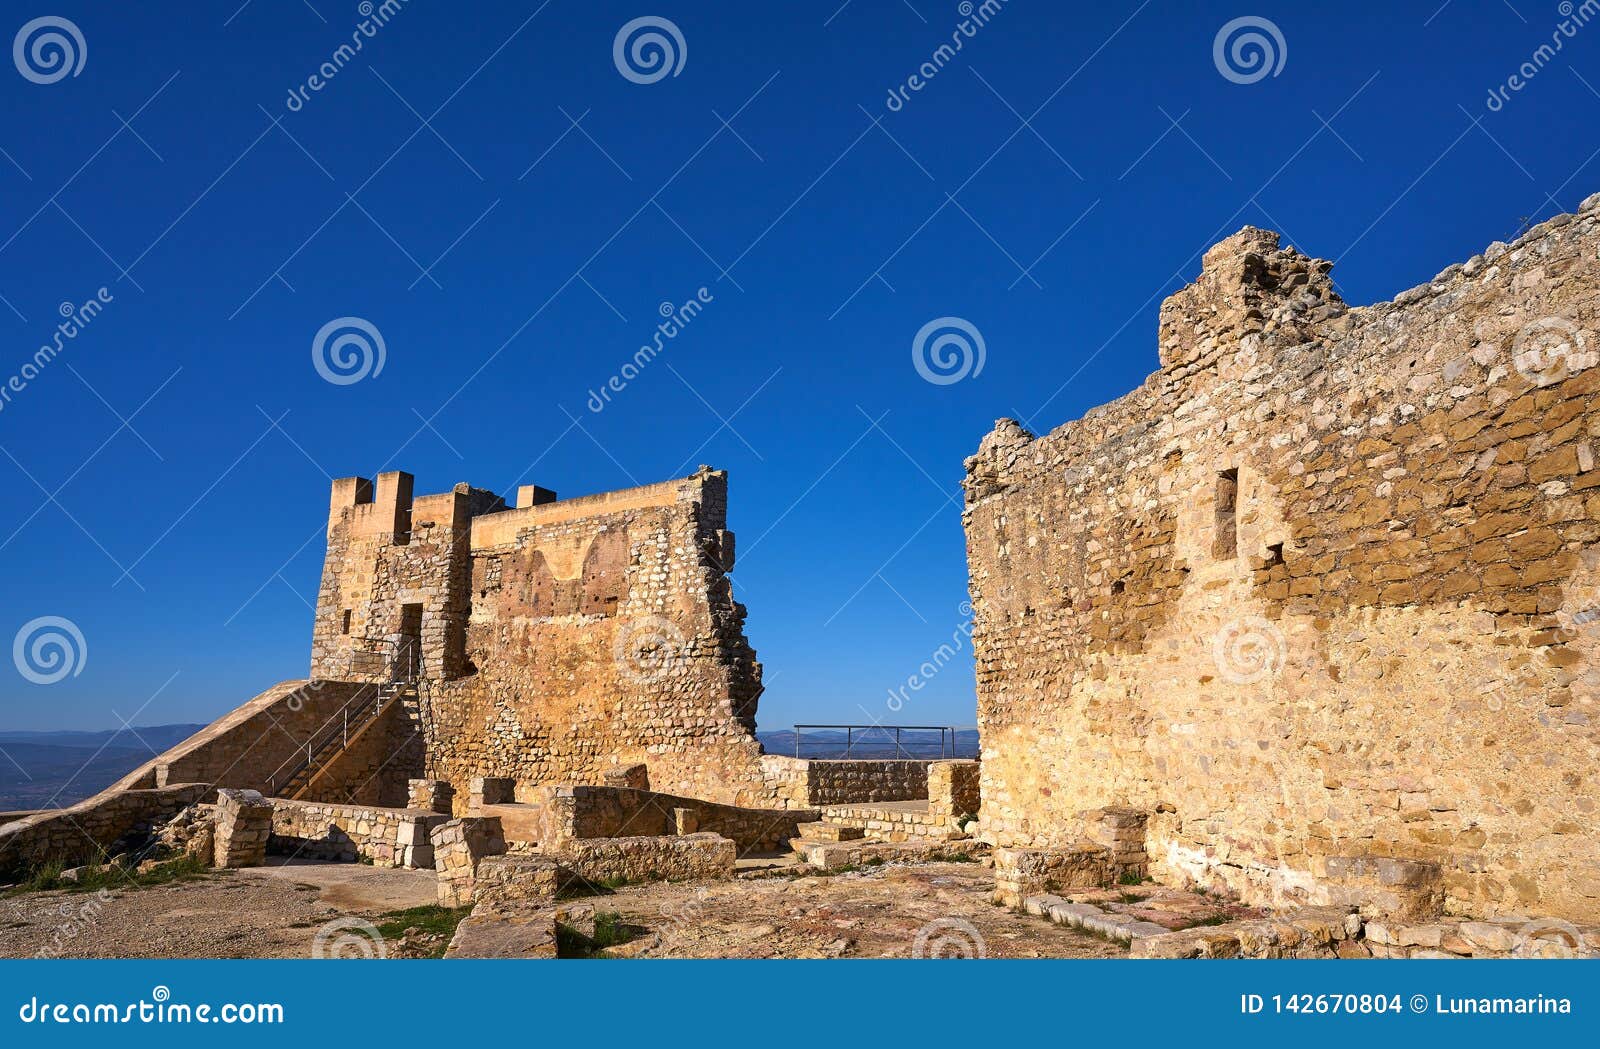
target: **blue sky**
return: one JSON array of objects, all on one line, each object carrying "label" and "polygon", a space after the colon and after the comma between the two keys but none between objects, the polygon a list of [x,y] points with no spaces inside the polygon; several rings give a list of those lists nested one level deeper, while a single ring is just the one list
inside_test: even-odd
[{"label": "blue sky", "polygon": [[[1600,189],[1600,25],[1585,24],[1492,110],[1487,99],[1558,30],[1559,8],[1529,0],[1370,5],[1006,3],[893,110],[888,97],[960,29],[957,5],[916,0],[765,4],[407,3],[293,111],[289,95],[357,31],[357,5],[328,0],[3,4],[6,35],[42,15],[69,19],[84,40],[81,69],[46,84],[0,69],[1,386],[54,337],[62,305],[110,298],[56,359],[0,404],[0,641],[42,616],[65,618],[83,635],[74,675],[36,685],[10,664],[0,676],[0,728],[106,727],[210,719],[275,681],[305,673],[330,477],[405,468],[428,493],[464,480],[505,493],[530,482],[575,495],[657,480],[707,463],[731,471],[731,525],[741,538],[736,583],[769,684],[758,721],[974,722],[969,652],[891,711],[885,701],[941,645],[964,636],[966,577],[959,508],[962,461],[999,416],[1020,416],[1041,433],[1135,387],[1155,366],[1159,301],[1197,273],[1200,252],[1247,223],[1275,228],[1308,254],[1338,260],[1334,275],[1352,303],[1386,298]],[[386,344],[382,373],[342,385],[313,367],[312,338],[341,316],[367,319]],[[930,320],[964,318],[985,342],[983,370],[951,383],[927,382],[913,365],[912,341]],[[619,28],[641,15],[670,20],[684,42],[675,76],[621,75],[612,53]],[[654,332],[659,308],[704,290],[704,310],[598,414],[585,403]],[[1273,24],[1276,76],[1215,62],[1217,32],[1242,15]]]}]

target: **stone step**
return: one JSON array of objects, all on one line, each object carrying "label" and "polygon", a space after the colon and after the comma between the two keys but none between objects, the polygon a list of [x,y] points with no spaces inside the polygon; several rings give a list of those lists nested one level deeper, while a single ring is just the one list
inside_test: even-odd
[{"label": "stone step", "polygon": [[837,842],[859,840],[865,837],[864,828],[845,826],[822,821],[815,821],[798,824],[800,839],[812,842]]}]

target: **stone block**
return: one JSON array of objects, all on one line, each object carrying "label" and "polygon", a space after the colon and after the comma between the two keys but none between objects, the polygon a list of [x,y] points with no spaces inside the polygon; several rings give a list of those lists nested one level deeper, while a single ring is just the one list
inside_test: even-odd
[{"label": "stone block", "polygon": [[257,791],[219,788],[216,806],[213,865],[220,868],[242,868],[262,865],[273,826],[273,804]]}]

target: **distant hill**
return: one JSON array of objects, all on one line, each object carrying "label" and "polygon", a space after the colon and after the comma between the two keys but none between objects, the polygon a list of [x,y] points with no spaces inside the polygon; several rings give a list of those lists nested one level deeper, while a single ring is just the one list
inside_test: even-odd
[{"label": "distant hill", "polygon": [[0,811],[67,806],[95,794],[155,756],[199,731],[204,725],[180,724],[94,732],[74,731],[0,731]]},{"label": "distant hill", "polygon": [[[979,737],[976,729],[956,729],[955,748],[951,754],[949,735],[944,738],[945,753],[941,756],[939,731],[901,731],[898,749],[893,729],[859,729],[847,734],[844,730],[806,730],[801,735],[799,757],[825,760],[849,757],[858,759],[927,758],[951,757],[974,758],[979,755]],[[757,737],[768,754],[796,756],[794,729],[757,731]]]}]

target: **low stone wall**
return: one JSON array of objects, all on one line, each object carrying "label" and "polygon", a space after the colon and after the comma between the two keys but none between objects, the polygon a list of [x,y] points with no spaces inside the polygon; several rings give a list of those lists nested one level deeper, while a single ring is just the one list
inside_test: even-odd
[{"label": "low stone wall", "polygon": [[799,823],[815,821],[821,815],[815,810],[787,809],[748,809],[629,788],[594,786],[564,786],[552,789],[541,801],[539,842],[542,850],[558,852],[574,839],[598,839],[631,836],[664,836],[696,831],[713,833],[732,840],[741,853],[781,850],[798,832]]},{"label": "low stone wall", "polygon": [[860,805],[828,807],[823,810],[823,817],[829,824],[862,829],[869,837],[893,843],[915,840],[940,841],[966,837],[965,832],[956,827],[948,816],[933,813],[926,807],[896,807],[895,803],[886,803],[882,806]]},{"label": "low stone wall", "polygon": [[930,812],[951,821],[967,816],[975,816],[979,811],[981,802],[980,791],[980,762],[969,758],[932,762],[927,768],[927,794]]},{"label": "low stone wall", "polygon": [[553,899],[571,880],[571,873],[553,858],[543,856],[509,855],[482,856],[477,862],[472,897],[474,904],[503,904],[517,901]]},{"label": "low stone wall", "polygon": [[996,883],[994,901],[1008,907],[1021,907],[1026,897],[1067,890],[1109,886],[1113,879],[1110,850],[1087,842],[1079,845],[1056,849],[999,848],[993,851]]},{"label": "low stone wall", "polygon": [[[1509,918],[1489,920],[1451,919],[1415,924],[1367,921],[1345,907],[1309,907],[1278,916],[1134,938],[1129,955],[1136,958],[1187,959],[1275,959],[1280,958],[1341,959],[1419,959],[1600,958],[1600,927],[1575,925],[1558,919]],[[1028,909],[1033,914],[1033,900],[1027,901]]]},{"label": "low stone wall", "polygon": [[793,758],[780,755],[764,755],[761,760],[763,776],[774,803],[784,807],[802,808],[838,804],[918,800],[928,797],[928,777],[931,760],[818,760]]},{"label": "low stone wall", "polygon": [[102,853],[114,854],[124,842],[149,836],[185,807],[210,797],[214,789],[204,784],[180,784],[156,788],[108,791],[64,809],[42,811],[0,827],[0,873],[15,875],[56,860],[72,867],[97,860]]},{"label": "low stone wall", "polygon": [[268,848],[275,853],[350,862],[365,859],[378,866],[433,869],[435,857],[429,836],[432,829],[446,822],[447,815],[415,809],[382,808],[273,798],[272,835]]},{"label": "low stone wall", "polygon": [[732,876],[738,851],[733,841],[714,833],[695,833],[686,835],[621,837],[592,839],[577,839],[567,842],[560,854],[560,862],[585,882],[624,881],[628,882],[720,879]]}]

